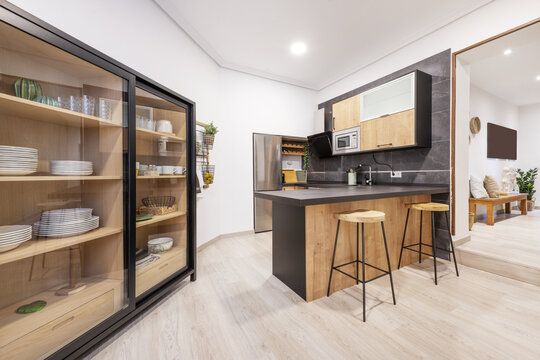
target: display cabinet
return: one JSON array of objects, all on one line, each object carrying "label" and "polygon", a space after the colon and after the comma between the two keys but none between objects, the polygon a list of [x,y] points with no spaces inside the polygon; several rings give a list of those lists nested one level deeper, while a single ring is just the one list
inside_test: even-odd
[{"label": "display cabinet", "polygon": [[194,103],[55,29],[6,2],[0,0],[0,197],[2,205],[0,216],[0,359],[75,358],[153,304],[175,284],[189,276],[195,280],[195,210]]}]

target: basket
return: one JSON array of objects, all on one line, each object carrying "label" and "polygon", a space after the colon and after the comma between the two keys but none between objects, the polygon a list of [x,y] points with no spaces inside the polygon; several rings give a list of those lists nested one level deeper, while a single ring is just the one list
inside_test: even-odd
[{"label": "basket", "polygon": [[212,184],[214,179],[215,169],[215,165],[203,165],[202,167],[203,179],[205,184]]},{"label": "basket", "polygon": [[147,197],[142,199],[142,202],[144,206],[149,207],[168,208],[173,206],[174,205],[176,201],[176,197],[172,196],[155,196],[151,197]]},{"label": "basket", "polygon": [[204,134],[203,137],[204,145],[208,147],[208,149],[212,149],[213,147],[215,136],[214,134]]},{"label": "basket", "polygon": [[170,214],[168,213],[176,212],[178,208],[176,204],[175,204],[170,207],[154,207],[140,206],[138,210],[139,214],[144,214],[161,215]]}]

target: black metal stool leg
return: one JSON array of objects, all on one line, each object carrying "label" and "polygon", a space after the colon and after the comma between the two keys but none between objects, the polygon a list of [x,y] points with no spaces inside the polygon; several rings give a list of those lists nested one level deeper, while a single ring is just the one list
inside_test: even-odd
[{"label": "black metal stool leg", "polygon": [[408,208],[404,230],[402,242],[399,259],[398,264],[398,269],[400,269],[401,260],[402,258],[403,248],[405,243],[406,233],[409,217],[410,212],[410,208]]},{"label": "black metal stool leg", "polygon": [[421,259],[422,243],[422,231],[423,215],[423,211],[420,211],[420,224],[419,247],[419,263],[421,263]]},{"label": "black metal stool leg", "polygon": [[328,288],[327,292],[327,296],[331,295],[330,294],[331,285],[332,275],[334,268],[335,261],[335,257],[337,245],[339,232],[340,226],[340,220],[338,220],[336,235],[334,247],[333,254],[331,269],[329,280]]},{"label": "black metal stool leg", "polygon": [[437,285],[437,265],[436,248],[435,229],[434,213],[432,210],[431,214],[432,232],[432,249],[434,265],[434,267],[435,285]]},{"label": "black metal stool leg", "polygon": [[363,294],[363,322],[367,321],[366,320],[366,307],[365,286],[365,242],[364,227],[364,223],[362,223],[362,278],[363,290],[362,288]]},{"label": "black metal stool leg", "polygon": [[445,212],[445,216],[447,224],[447,227],[449,238],[451,248],[453,259],[455,266],[456,272],[456,274],[459,278],[459,275],[456,258],[453,242],[451,233],[450,228],[448,213],[449,212]]},{"label": "black metal stool leg", "polygon": [[359,223],[357,223],[357,227],[356,248],[356,283],[358,286],[359,282]]},{"label": "black metal stool leg", "polygon": [[381,224],[382,231],[385,249],[387,261],[388,268],[388,272],[390,279],[393,301],[394,305],[396,305],[395,295],[394,290],[393,281],[391,271],[391,267],[388,250],[386,238],[384,224],[384,220]]}]

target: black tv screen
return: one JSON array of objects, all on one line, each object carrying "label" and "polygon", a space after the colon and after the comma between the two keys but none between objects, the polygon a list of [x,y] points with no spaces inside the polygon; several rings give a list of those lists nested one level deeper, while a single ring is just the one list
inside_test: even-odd
[{"label": "black tv screen", "polygon": [[517,131],[513,129],[507,128],[496,124],[488,123],[487,126],[487,158],[517,160]]}]

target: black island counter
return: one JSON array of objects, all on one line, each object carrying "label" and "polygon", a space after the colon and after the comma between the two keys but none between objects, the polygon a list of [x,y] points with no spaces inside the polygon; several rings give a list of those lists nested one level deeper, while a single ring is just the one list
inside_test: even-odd
[{"label": "black island counter", "polygon": [[[391,266],[393,270],[397,268],[408,204],[432,201],[432,196],[445,198],[449,192],[449,185],[398,185],[348,186],[344,184],[323,184],[307,183],[306,189],[282,191],[255,191],[254,196],[272,201],[272,223],[273,231],[272,260],[273,274],[304,299],[310,301],[326,296],[337,224],[337,213],[350,210],[360,209],[381,211],[386,214],[385,225]],[[366,260],[378,267],[385,267],[386,261],[385,254],[380,245],[382,234],[379,224],[365,224]],[[348,223],[341,224],[339,245],[336,251],[336,263],[346,263],[354,260],[356,248],[356,225]],[[420,215],[413,212],[410,216],[405,240],[407,244],[418,242],[420,227]],[[332,292],[355,285],[355,280],[345,276],[334,276],[332,282]],[[423,242],[431,244],[431,222],[424,219],[422,234]],[[418,260],[416,253],[404,252],[401,265],[407,265]],[[366,269],[366,280],[380,275],[373,269]],[[352,264],[343,268],[345,272],[354,273],[355,269]]]}]

